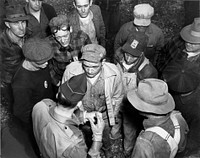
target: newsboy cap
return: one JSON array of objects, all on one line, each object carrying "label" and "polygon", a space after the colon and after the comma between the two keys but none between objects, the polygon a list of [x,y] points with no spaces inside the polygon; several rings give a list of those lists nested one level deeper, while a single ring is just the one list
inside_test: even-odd
[{"label": "newsboy cap", "polygon": [[51,46],[48,40],[44,39],[36,38],[32,38],[28,39],[25,43],[22,48],[24,56],[26,56],[24,57],[30,61],[36,62],[38,64],[42,64],[46,62],[53,57],[53,51]]},{"label": "newsboy cap", "polygon": [[87,90],[87,81],[86,74],[84,73],[82,74],[80,74],[76,76],[74,76],[67,81],[63,83],[60,87],[60,91],[68,101],[74,104],[77,104],[84,96]]},{"label": "newsboy cap", "polygon": [[6,12],[5,16],[4,21],[10,22],[14,22],[28,20],[29,18],[29,16],[25,14],[25,11],[22,5],[18,4],[11,4],[7,6],[6,7],[5,12]]},{"label": "newsboy cap", "polygon": [[128,53],[133,56],[138,57],[142,54],[141,53],[145,51],[147,46],[148,38],[149,37],[145,34],[141,32],[137,31],[134,32],[134,33],[129,36],[127,42],[122,46],[122,50],[123,52]]},{"label": "newsboy cap", "polygon": [[105,58],[106,52],[105,48],[100,45],[96,44],[87,44],[89,45],[85,45],[82,49],[82,55],[81,59],[84,60],[91,62],[100,62],[102,58],[103,60],[104,56]]},{"label": "newsboy cap", "polygon": [[140,26],[146,26],[150,25],[151,21],[151,18],[154,14],[154,8],[149,4],[143,3],[145,4],[139,4],[134,7],[134,12],[133,10],[134,16],[134,24]]}]

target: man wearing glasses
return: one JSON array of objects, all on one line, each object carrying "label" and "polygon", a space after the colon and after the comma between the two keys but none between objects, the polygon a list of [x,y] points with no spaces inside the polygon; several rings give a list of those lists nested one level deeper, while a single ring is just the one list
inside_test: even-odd
[{"label": "man wearing glasses", "polygon": [[49,22],[52,18],[56,16],[56,12],[54,8],[50,5],[42,2],[44,1],[42,0],[26,0],[27,4],[25,7],[26,12],[30,17],[30,19],[28,21],[28,33],[29,37],[34,37],[36,36],[40,38],[44,38],[50,35],[50,30],[48,26]]},{"label": "man wearing glasses", "polygon": [[72,25],[74,31],[76,32],[80,30],[81,30],[88,34],[90,38],[92,43],[99,44],[105,47],[105,27],[102,16],[100,8],[96,5],[92,5],[93,0],[74,0],[73,4],[74,4],[75,9],[71,14],[69,20]]},{"label": "man wearing glasses", "polygon": [[51,74],[53,81],[54,85],[58,86],[59,85],[66,67],[71,61],[77,61],[81,56],[81,50],[82,46],[86,45],[91,43],[89,36],[87,34],[80,30],[77,32],[72,32],[73,28],[69,25],[68,19],[66,15],[57,15],[59,16],[53,18],[50,22],[49,24],[51,31],[52,35],[48,37],[53,48],[54,56],[49,62],[50,66]]}]

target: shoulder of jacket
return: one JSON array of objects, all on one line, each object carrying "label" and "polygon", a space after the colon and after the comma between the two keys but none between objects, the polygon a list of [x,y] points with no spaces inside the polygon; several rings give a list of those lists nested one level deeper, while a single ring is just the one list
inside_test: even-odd
[{"label": "shoulder of jacket", "polygon": [[163,33],[162,29],[155,24],[153,23],[151,23],[150,26],[155,32]]},{"label": "shoulder of jacket", "polygon": [[90,9],[92,12],[96,12],[100,10],[100,7],[97,5],[93,4],[90,8]]},{"label": "shoulder of jacket", "polygon": [[118,67],[116,66],[118,65],[112,64],[114,63],[104,62],[103,66],[106,68],[108,68],[117,74],[120,74],[120,71]]},{"label": "shoulder of jacket", "polygon": [[64,70],[72,73],[76,73],[80,72],[81,73],[83,69],[82,70],[82,65],[81,61],[74,61],[76,62],[71,62],[70,64],[66,66],[66,70]]}]

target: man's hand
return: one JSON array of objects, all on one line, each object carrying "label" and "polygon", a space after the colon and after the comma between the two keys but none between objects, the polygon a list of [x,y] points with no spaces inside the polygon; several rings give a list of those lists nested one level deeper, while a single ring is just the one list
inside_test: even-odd
[{"label": "man's hand", "polygon": [[84,119],[87,120],[91,119],[93,122],[94,124],[95,120],[94,118],[96,117],[96,113],[98,112],[95,111],[93,112],[86,112],[85,117]]},{"label": "man's hand", "polygon": [[93,134],[93,141],[100,141],[102,140],[102,136],[105,125],[105,123],[102,117],[102,114],[98,112],[96,112],[97,124],[95,125],[92,119],[89,119],[91,126]]}]

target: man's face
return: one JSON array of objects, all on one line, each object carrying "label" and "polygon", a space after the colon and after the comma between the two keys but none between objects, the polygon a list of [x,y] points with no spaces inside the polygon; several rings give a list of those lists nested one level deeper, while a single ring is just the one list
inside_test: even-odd
[{"label": "man's face", "polygon": [[31,62],[34,67],[38,69],[43,69],[47,67],[48,63],[49,62],[41,63],[43,64],[39,64],[36,62]]},{"label": "man's face", "polygon": [[88,15],[90,11],[90,7],[92,4],[92,0],[75,0],[74,6],[77,10],[80,17],[82,18],[86,18]]},{"label": "man's face", "polygon": [[69,45],[70,41],[70,31],[66,30],[65,31],[61,30],[58,30],[55,34],[54,32],[54,36],[59,43],[60,43],[62,47],[67,47]]},{"label": "man's face", "polygon": [[197,52],[200,52],[200,43],[191,43],[185,42],[185,46],[187,51],[190,52],[195,52],[193,53]]},{"label": "man's face", "polygon": [[125,53],[124,56],[126,64],[129,65],[134,64],[138,59],[138,57],[135,57],[127,53]]},{"label": "man's face", "polygon": [[24,36],[26,32],[26,21],[18,21],[16,22],[7,22],[5,23],[6,25],[11,31],[14,35],[20,38],[24,37]]},{"label": "man's face", "polygon": [[102,67],[102,63],[100,62],[96,63],[90,62],[84,60],[82,64],[84,70],[87,76],[87,77],[92,78],[94,78],[98,73],[99,75],[99,71],[100,72]]},{"label": "man's face", "polygon": [[33,12],[37,12],[40,11],[40,10],[42,6],[42,0],[27,0],[25,1],[29,3],[29,9],[33,11]]},{"label": "man's face", "polygon": [[149,26],[136,26],[139,32],[145,33],[148,27]]}]

